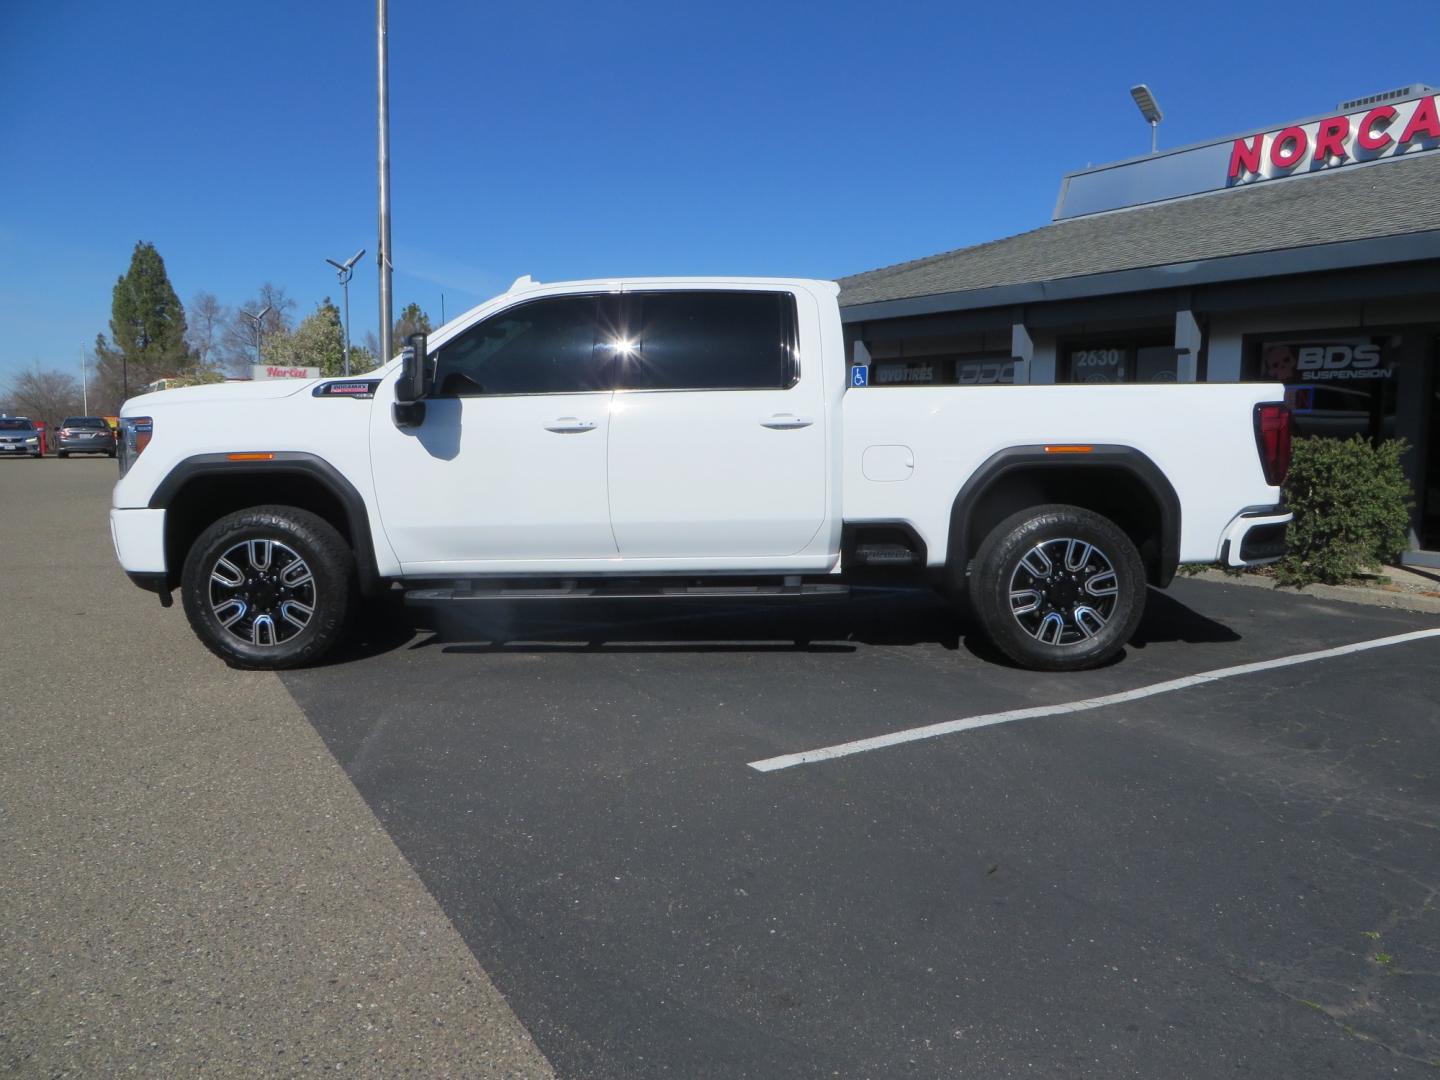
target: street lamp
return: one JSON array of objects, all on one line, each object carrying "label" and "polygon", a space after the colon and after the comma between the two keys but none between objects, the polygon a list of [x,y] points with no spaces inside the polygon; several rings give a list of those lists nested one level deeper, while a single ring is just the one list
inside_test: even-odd
[{"label": "street lamp", "polygon": [[387,364],[393,359],[392,264],[391,234],[390,160],[388,73],[388,19],[387,0],[377,0],[377,22],[378,206],[379,228],[377,259],[379,274],[380,363]]},{"label": "street lamp", "polygon": [[263,327],[263,319],[273,308],[267,304],[257,315],[242,309],[241,313],[254,322],[256,337],[256,351],[257,365],[263,365],[261,346]]},{"label": "street lamp", "polygon": [[344,375],[348,378],[351,374],[349,316],[348,295],[348,285],[353,275],[353,269],[358,260],[366,253],[363,248],[343,263],[327,258],[325,261],[336,269],[343,292],[344,298],[344,336],[343,353]]},{"label": "street lamp", "polygon": [[1158,124],[1163,118],[1163,114],[1149,87],[1145,84],[1140,84],[1131,88],[1130,93],[1145,120],[1150,124],[1152,133],[1151,153],[1157,153],[1158,137]]}]

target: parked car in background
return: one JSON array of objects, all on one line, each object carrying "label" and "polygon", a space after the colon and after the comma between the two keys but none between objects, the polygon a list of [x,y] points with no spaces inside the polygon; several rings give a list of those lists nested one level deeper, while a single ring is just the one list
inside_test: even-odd
[{"label": "parked car in background", "polygon": [[113,430],[103,417],[66,417],[57,432],[55,442],[57,455],[63,458],[72,453],[97,453],[116,457],[116,439]]},{"label": "parked car in background", "polygon": [[0,456],[27,456],[38,459],[41,455],[40,433],[29,419],[22,417],[0,417]]}]

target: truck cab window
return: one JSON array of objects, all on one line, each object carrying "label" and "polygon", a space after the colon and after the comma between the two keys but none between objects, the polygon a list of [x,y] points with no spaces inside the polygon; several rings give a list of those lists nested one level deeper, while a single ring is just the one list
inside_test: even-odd
[{"label": "truck cab window", "polygon": [[619,353],[618,384],[620,388],[648,390],[720,389],[788,389],[798,381],[794,297],[791,293],[748,291],[680,291],[630,294],[626,297],[626,349],[612,350]]},{"label": "truck cab window", "polygon": [[602,316],[612,300],[594,296],[563,296],[532,301],[499,312],[446,343],[437,352],[436,382],[439,396],[448,397],[596,392],[610,390],[610,350],[600,349]]}]

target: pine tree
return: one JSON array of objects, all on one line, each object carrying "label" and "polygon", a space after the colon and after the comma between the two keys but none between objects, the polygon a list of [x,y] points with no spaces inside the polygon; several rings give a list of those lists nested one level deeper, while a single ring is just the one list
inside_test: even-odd
[{"label": "pine tree", "polygon": [[416,333],[430,333],[432,329],[430,317],[413,301],[405,307],[395,325],[393,339],[397,352],[407,344],[409,336]]},{"label": "pine tree", "polygon": [[96,349],[97,364],[96,381],[106,408],[116,408],[125,398],[138,392],[148,383],[165,376],[190,374],[198,364],[185,339],[187,327],[184,309],[167,275],[163,259],[153,245],[143,241],[136,244],[128,270],[117,281],[112,294],[111,341],[97,334]]}]

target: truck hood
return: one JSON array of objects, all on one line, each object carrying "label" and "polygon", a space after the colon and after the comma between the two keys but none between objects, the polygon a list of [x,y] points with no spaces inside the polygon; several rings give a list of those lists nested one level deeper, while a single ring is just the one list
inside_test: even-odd
[{"label": "truck hood", "polygon": [[195,403],[225,402],[230,403],[286,398],[302,392],[307,392],[321,380],[299,379],[274,379],[248,382],[211,384],[162,390],[133,397],[127,400],[121,410],[123,416],[145,415],[154,407],[171,407]]}]

